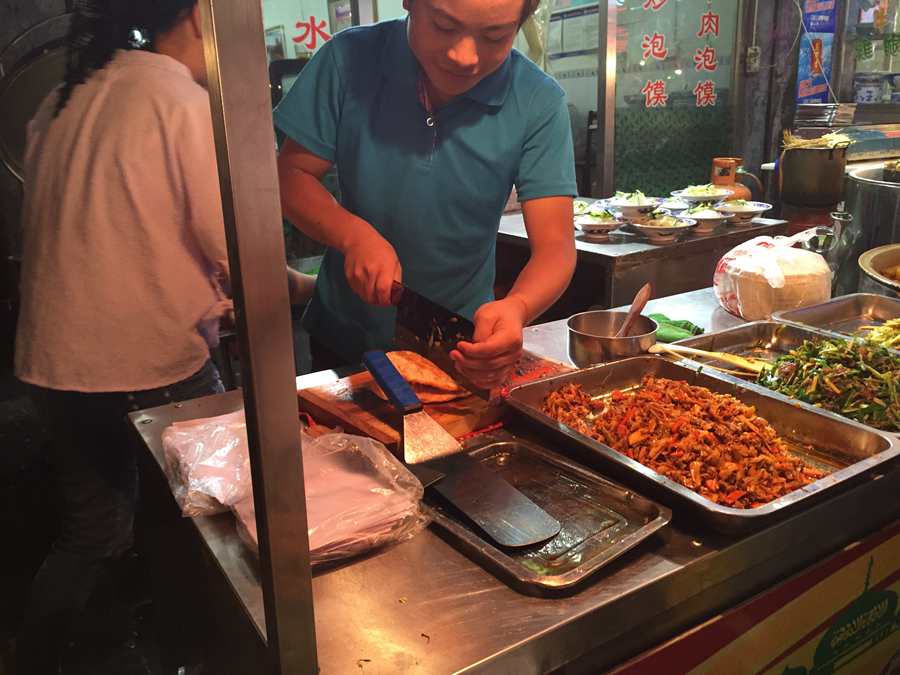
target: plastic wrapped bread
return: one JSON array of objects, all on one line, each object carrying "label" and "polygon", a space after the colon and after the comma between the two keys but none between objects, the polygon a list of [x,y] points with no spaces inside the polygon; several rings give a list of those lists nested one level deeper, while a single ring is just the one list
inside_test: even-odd
[{"label": "plastic wrapped bread", "polygon": [[714,290],[721,306],[729,312],[747,320],[771,319],[772,314],[779,311],[799,308],[824,302],[831,298],[832,273],[825,259],[818,253],[793,247],[812,235],[810,230],[791,237],[758,237],[741,244],[724,255],[717,265],[713,281]]}]

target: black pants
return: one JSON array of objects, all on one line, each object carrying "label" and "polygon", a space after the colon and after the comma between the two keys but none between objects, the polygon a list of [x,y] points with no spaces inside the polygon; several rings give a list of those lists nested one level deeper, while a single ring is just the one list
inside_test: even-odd
[{"label": "black pants", "polygon": [[127,425],[128,412],[225,391],[218,373],[210,360],[198,372],[183,381],[157,389],[124,393],[80,393],[33,387],[31,391],[38,412],[50,428],[52,437],[51,465],[61,505],[61,532],[33,581],[17,650],[19,673],[23,675],[55,673],[70,623],[86,606],[101,570],[131,548],[138,483],[135,440]]}]

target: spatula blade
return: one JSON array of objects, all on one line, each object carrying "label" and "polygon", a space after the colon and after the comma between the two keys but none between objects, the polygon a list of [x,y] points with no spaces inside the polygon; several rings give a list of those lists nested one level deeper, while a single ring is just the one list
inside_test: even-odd
[{"label": "spatula blade", "polygon": [[462,454],[438,462],[437,466],[446,476],[433,486],[435,490],[471,519],[496,542],[507,547],[522,547],[535,545],[556,536],[561,530],[560,523],[520,491],[472,457]]},{"label": "spatula blade", "polygon": [[417,464],[445,457],[462,452],[462,447],[459,442],[426,412],[422,411],[404,415],[402,440],[404,455],[404,461],[408,464]]}]

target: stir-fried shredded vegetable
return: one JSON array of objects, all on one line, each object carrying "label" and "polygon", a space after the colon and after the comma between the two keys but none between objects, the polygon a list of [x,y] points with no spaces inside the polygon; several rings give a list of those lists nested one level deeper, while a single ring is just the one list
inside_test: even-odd
[{"label": "stir-fried shredded vegetable", "polygon": [[891,431],[900,431],[900,359],[884,348],[859,340],[824,339],[805,342],[799,347],[778,359],[773,366],[762,371],[757,379],[759,383],[771,389],[876,428]]},{"label": "stir-fried shredded vegetable", "polygon": [[867,342],[878,346],[895,349],[900,349],[900,318],[891,319],[879,326],[866,326],[860,329],[860,334],[864,337]]},{"label": "stir-fried shredded vegetable", "polygon": [[549,416],[629,457],[717,503],[738,508],[753,508],[767,503],[818,479],[824,474],[791,454],[787,445],[766,420],[757,416],[755,409],[732,397],[681,381],[647,377],[637,389],[625,392],[615,391],[608,397],[594,399],[577,384],[566,385],[547,395],[542,410]]}]

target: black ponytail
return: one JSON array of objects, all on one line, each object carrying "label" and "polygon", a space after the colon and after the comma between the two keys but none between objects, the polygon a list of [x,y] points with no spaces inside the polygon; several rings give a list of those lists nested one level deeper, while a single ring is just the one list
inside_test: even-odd
[{"label": "black ponytail", "polygon": [[169,30],[189,11],[196,5],[197,0],[76,0],[72,24],[69,32],[66,74],[57,103],[56,116],[64,109],[71,97],[73,90],[88,79],[92,73],[101,69],[111,61],[116,51],[122,49],[153,49],[157,36]]}]

